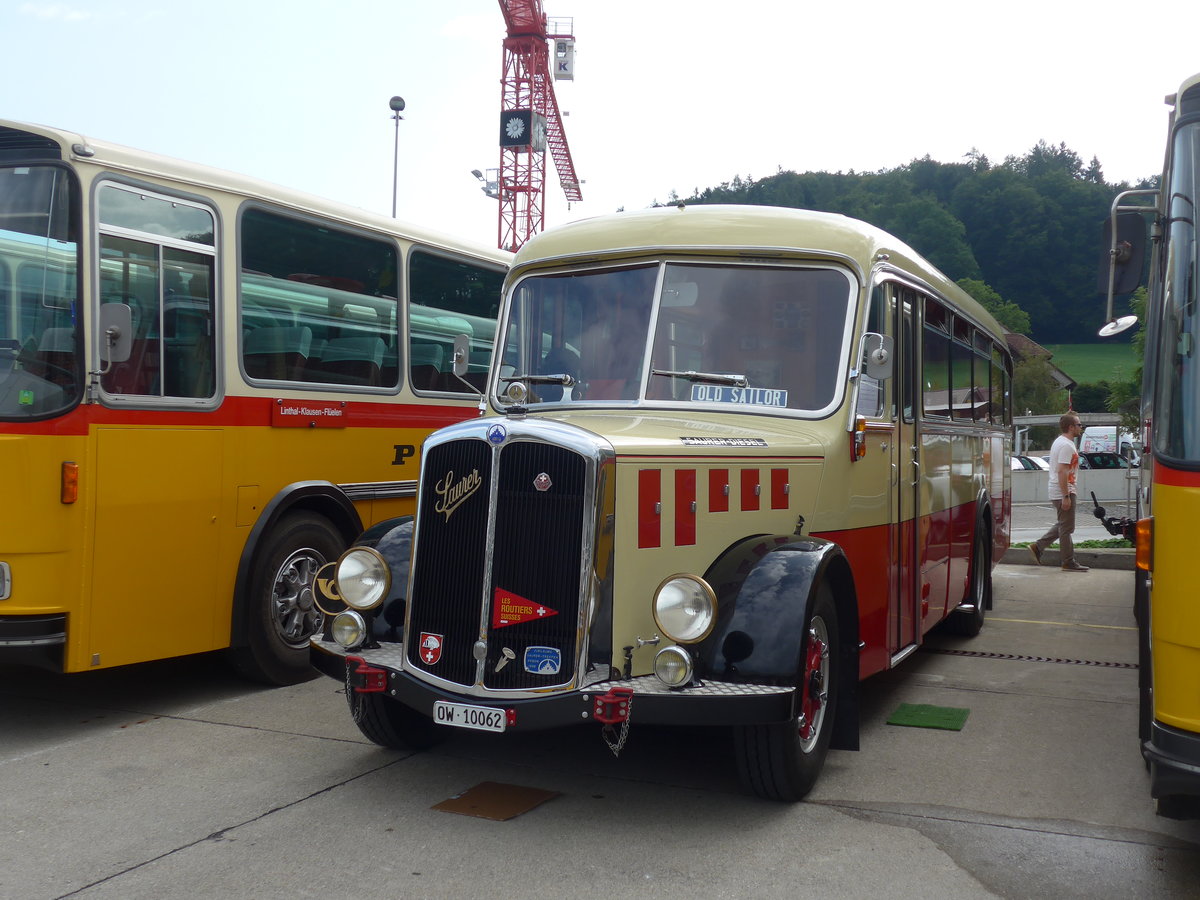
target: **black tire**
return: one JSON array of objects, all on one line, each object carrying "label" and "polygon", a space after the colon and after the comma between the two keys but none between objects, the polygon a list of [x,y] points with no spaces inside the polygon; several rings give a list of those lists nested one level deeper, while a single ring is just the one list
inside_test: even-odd
[{"label": "black tire", "polygon": [[992,586],[991,539],[988,529],[980,521],[975,528],[969,577],[969,595],[965,600],[966,608],[955,609],[946,620],[945,629],[949,633],[967,637],[976,637],[984,625],[986,611],[991,605]]},{"label": "black tire", "polygon": [[423,750],[436,744],[440,737],[432,719],[381,693],[358,694],[348,690],[347,699],[355,723],[366,738],[376,744],[396,750]]},{"label": "black tire", "polygon": [[309,663],[308,639],[323,626],[323,615],[314,602],[313,589],[315,574],[322,565],[337,558],[347,545],[345,539],[327,519],[314,513],[290,513],[282,518],[265,538],[255,558],[247,606],[244,611],[246,618],[246,645],[230,650],[234,665],[246,677],[272,685],[286,685],[308,680],[318,674]]},{"label": "black tire", "polygon": [[740,779],[748,791],[764,799],[793,802],[801,800],[811,791],[821,771],[830,742],[842,675],[838,670],[839,629],[832,590],[827,584],[820,584],[812,603],[800,652],[800,687],[795,716],[786,722],[736,727],[734,731],[735,750]]}]

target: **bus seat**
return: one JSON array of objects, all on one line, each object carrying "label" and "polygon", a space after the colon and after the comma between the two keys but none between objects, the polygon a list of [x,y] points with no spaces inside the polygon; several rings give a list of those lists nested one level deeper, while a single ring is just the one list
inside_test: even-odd
[{"label": "bus seat", "polygon": [[410,375],[412,386],[417,389],[432,390],[438,390],[444,351],[441,345],[429,343],[415,343],[411,345],[410,356]]},{"label": "bus seat", "polygon": [[381,370],[388,346],[378,336],[356,336],[331,339],[327,341],[323,350],[320,366],[328,381],[370,385],[379,385]]},{"label": "bus seat", "polygon": [[311,329],[304,326],[260,327],[248,333],[243,341],[243,357],[246,373],[253,378],[284,380],[299,380],[311,351],[312,336]]}]

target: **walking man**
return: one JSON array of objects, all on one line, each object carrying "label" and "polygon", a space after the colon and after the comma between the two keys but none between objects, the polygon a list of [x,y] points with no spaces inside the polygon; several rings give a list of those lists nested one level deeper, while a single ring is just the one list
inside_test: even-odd
[{"label": "walking man", "polygon": [[1040,538],[1029,546],[1030,552],[1040,566],[1043,551],[1057,540],[1060,547],[1061,566],[1064,571],[1077,572],[1087,572],[1090,568],[1075,561],[1072,535],[1075,527],[1076,487],[1079,459],[1075,441],[1082,432],[1083,427],[1076,413],[1067,413],[1060,418],[1060,436],[1055,439],[1049,455],[1049,480],[1048,495],[1055,507],[1057,514],[1056,523]]}]

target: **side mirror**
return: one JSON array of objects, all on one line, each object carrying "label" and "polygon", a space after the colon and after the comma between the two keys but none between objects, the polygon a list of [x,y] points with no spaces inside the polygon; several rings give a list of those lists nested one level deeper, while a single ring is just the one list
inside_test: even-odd
[{"label": "side mirror", "polygon": [[100,360],[108,364],[124,362],[130,358],[133,336],[131,307],[127,303],[115,302],[101,304],[99,309]]},{"label": "side mirror", "polygon": [[892,363],[894,346],[894,342],[891,336],[868,332],[863,335],[860,347],[860,370],[870,377],[878,381],[883,381],[891,377],[893,370]]},{"label": "side mirror", "polygon": [[[1131,293],[1140,285],[1145,253],[1147,229],[1142,214],[1135,212],[1121,212],[1105,220],[1098,282],[1099,292],[1107,294],[1111,287],[1113,296]],[[1114,217],[1116,232],[1114,240]]]},{"label": "side mirror", "polygon": [[470,348],[470,337],[465,334],[459,334],[454,338],[453,349],[453,373],[461,379],[467,374],[469,366]]}]

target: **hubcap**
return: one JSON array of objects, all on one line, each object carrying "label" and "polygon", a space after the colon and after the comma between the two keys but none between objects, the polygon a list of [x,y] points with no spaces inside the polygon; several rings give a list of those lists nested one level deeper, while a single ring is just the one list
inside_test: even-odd
[{"label": "hubcap", "polygon": [[802,680],[802,696],[797,725],[802,751],[807,753],[814,747],[821,730],[828,696],[829,658],[828,631],[822,618],[815,616],[810,624],[805,655],[805,669]]},{"label": "hubcap", "polygon": [[295,552],[284,561],[277,573],[273,590],[273,622],[280,639],[292,646],[303,646],[319,629],[323,620],[323,615],[314,603],[313,590],[317,570],[324,564],[324,559],[313,549],[303,549]]}]

